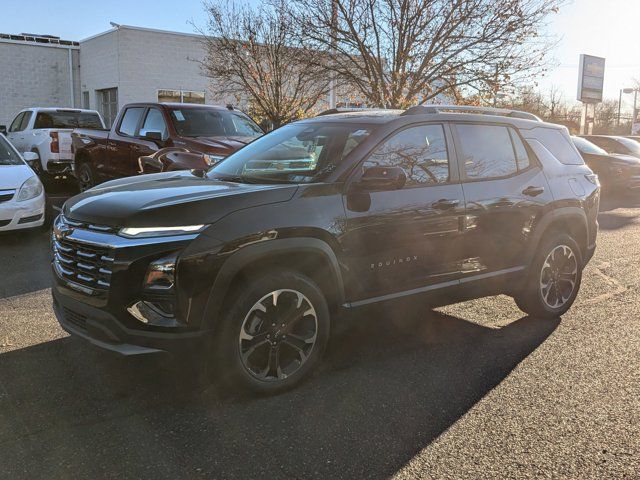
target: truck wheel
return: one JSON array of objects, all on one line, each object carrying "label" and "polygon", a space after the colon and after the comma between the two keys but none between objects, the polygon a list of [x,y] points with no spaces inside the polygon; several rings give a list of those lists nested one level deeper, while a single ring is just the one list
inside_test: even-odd
[{"label": "truck wheel", "polygon": [[274,394],[290,389],[308,376],[320,361],[330,335],[330,318],[327,304],[321,289],[310,279],[292,270],[276,270],[253,279],[243,285],[241,292],[230,302],[214,341],[219,372],[224,383],[261,394]]},{"label": "truck wheel", "polygon": [[520,309],[531,316],[545,318],[557,318],[567,312],[572,305],[577,295],[581,283],[583,264],[581,252],[579,247],[573,238],[565,234],[555,233],[543,242],[529,270],[525,284],[521,292],[515,296],[515,301]]},{"label": "truck wheel", "polygon": [[91,188],[96,185],[94,172],[90,164],[86,163],[81,163],[78,169],[77,177],[78,185],[80,192],[83,192]]}]

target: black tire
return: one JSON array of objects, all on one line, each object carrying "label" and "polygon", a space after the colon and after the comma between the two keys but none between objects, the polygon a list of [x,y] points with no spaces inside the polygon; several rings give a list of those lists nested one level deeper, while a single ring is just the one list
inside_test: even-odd
[{"label": "black tire", "polygon": [[[320,288],[310,279],[295,271],[279,269],[261,275],[242,284],[240,291],[226,306],[220,325],[215,331],[213,361],[218,377],[225,385],[262,394],[276,394],[290,389],[308,377],[319,363],[330,335],[330,315],[326,300]],[[255,308],[259,304],[266,312]],[[299,292],[304,298],[300,301]],[[266,369],[266,373],[257,371]],[[281,292],[274,296],[273,292]]]},{"label": "black tire", "polygon": [[[534,317],[547,318],[558,318],[568,311],[575,300],[581,284],[583,264],[582,256],[579,246],[573,238],[563,233],[555,232],[543,241],[529,269],[523,288],[514,298],[518,307],[524,312]],[[551,266],[556,262],[560,263],[556,268]],[[575,261],[575,273],[572,271]],[[557,257],[556,261],[550,260]],[[551,257],[553,251],[555,256]]]},{"label": "black tire", "polygon": [[83,161],[79,166],[77,170],[77,181],[80,192],[83,192],[91,188],[96,185],[96,177],[92,167],[89,163]]}]

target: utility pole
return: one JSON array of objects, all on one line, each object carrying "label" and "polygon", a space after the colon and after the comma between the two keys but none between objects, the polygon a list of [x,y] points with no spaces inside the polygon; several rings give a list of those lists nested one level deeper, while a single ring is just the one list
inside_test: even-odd
[{"label": "utility pole", "polygon": [[[336,40],[337,30],[338,15],[337,6],[337,0],[332,0],[332,10],[331,14],[332,16],[332,22],[331,35],[332,35],[330,51],[330,63],[335,61],[337,38]],[[335,72],[331,71],[331,76],[329,88],[329,108],[332,109],[336,108],[337,103],[336,96],[336,85]]]},{"label": "utility pole", "polygon": [[619,94],[619,98],[617,116],[617,121],[616,126],[618,127],[620,126],[621,114],[621,101],[622,97],[623,89],[620,89]]}]

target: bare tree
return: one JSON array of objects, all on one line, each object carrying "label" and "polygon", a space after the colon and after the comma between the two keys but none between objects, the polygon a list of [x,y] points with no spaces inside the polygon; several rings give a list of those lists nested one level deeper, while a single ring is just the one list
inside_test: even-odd
[{"label": "bare tree", "polygon": [[548,42],[540,33],[549,14],[556,12],[565,0],[292,0],[302,25],[302,31],[316,47],[333,53],[333,62],[328,66],[338,76],[354,86],[374,106],[403,108],[416,103],[424,103],[444,93],[457,96],[479,94],[492,98],[500,87],[544,73]]},{"label": "bare tree", "polygon": [[212,0],[205,3],[208,20],[204,39],[207,53],[202,65],[205,74],[212,79],[215,89],[219,94],[248,99],[248,103],[253,112],[277,127],[307,114],[328,91],[329,80],[324,67],[328,59],[326,53],[307,47],[299,30],[300,24],[296,20],[286,0],[278,0],[253,7],[248,4],[229,0]]}]

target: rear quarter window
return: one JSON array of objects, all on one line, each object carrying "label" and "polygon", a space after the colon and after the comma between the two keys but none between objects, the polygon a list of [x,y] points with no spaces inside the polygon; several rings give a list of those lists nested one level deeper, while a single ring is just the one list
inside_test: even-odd
[{"label": "rear quarter window", "polygon": [[531,131],[526,133],[527,138],[533,138],[541,142],[556,159],[563,164],[568,165],[583,165],[584,161],[582,157],[572,141],[568,133],[563,130],[547,128],[535,128]]}]

